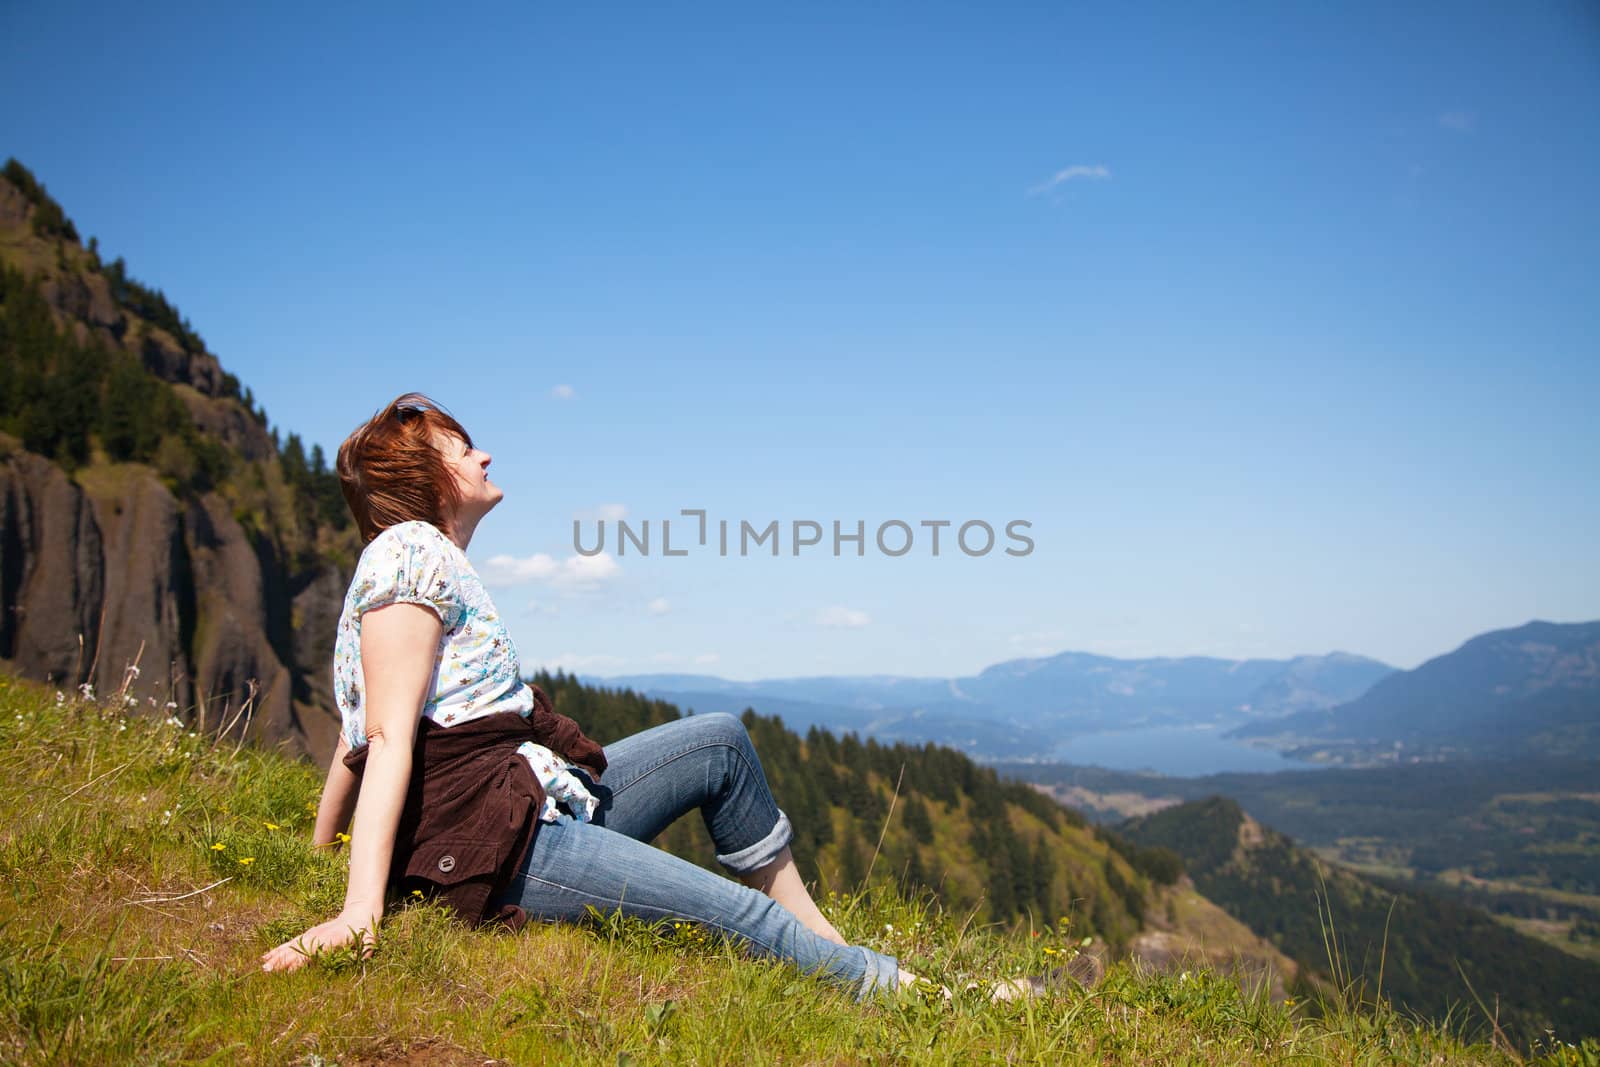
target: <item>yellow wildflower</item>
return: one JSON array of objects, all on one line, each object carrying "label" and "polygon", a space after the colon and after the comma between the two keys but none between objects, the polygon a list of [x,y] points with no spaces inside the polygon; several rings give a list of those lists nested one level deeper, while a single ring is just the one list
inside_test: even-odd
[{"label": "yellow wildflower", "polygon": [[225,850],[226,846],[222,841],[212,844],[211,849],[215,851],[221,851]]},{"label": "yellow wildflower", "polygon": [[266,821],[264,824],[265,828],[271,831],[275,831],[281,828],[280,825],[270,821]]},{"label": "yellow wildflower", "polygon": [[251,856],[252,857],[240,857],[237,862],[242,865],[247,865],[251,864],[255,861],[255,857]]},{"label": "yellow wildflower", "polygon": [[336,832],[336,839],[341,843],[348,843],[351,841],[351,837],[348,833],[340,832]]}]

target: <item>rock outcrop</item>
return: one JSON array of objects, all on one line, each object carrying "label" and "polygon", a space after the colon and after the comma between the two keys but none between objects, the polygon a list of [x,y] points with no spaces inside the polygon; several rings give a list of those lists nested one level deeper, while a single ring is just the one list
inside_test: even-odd
[{"label": "rock outcrop", "polygon": [[0,583],[6,616],[0,623],[0,657],[27,666],[29,673],[75,683],[88,678],[104,602],[104,557],[99,527],[87,496],[53,464],[43,458],[15,452],[0,467]]},{"label": "rock outcrop", "polygon": [[[181,715],[214,726],[244,711],[250,737],[323,759],[336,740],[337,716],[331,706],[330,652],[345,581],[337,566],[322,561],[306,574],[293,573],[240,526],[225,499],[213,493],[186,502],[175,499],[152,469],[136,464],[92,466],[72,480],[52,462],[0,441],[0,590],[6,610],[0,621],[0,658],[12,670],[68,688],[90,682],[103,695],[128,683],[128,693],[143,709],[172,702]],[[269,631],[277,619],[285,620],[277,639]]]}]

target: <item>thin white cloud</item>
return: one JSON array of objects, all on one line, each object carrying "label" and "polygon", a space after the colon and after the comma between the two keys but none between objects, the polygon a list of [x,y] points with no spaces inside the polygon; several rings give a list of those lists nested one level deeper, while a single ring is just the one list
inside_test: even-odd
[{"label": "thin white cloud", "polygon": [[658,597],[653,599],[646,605],[646,609],[649,614],[655,616],[660,616],[669,613],[671,609],[669,601],[663,597]]},{"label": "thin white cloud", "polygon": [[581,589],[592,588],[620,575],[621,569],[615,558],[606,552],[591,556],[573,555],[559,561],[547,553],[537,553],[526,557],[517,557],[505,554],[494,556],[487,561],[481,573],[484,581],[492,585],[505,586],[537,581],[559,589]]},{"label": "thin white cloud", "polygon": [[1476,116],[1471,112],[1459,110],[1454,110],[1441,113],[1438,118],[1439,125],[1445,129],[1460,133],[1470,133],[1475,132],[1476,124]]},{"label": "thin white cloud", "polygon": [[867,612],[838,605],[833,605],[818,611],[814,617],[814,621],[821,626],[840,628],[858,628],[866,626],[871,622]]},{"label": "thin white cloud", "polygon": [[1047,180],[1030,188],[1027,195],[1034,196],[1047,192],[1062,184],[1075,180],[1108,180],[1112,177],[1110,169],[1103,165],[1074,164],[1057,171]]},{"label": "thin white cloud", "polygon": [[573,387],[567,384],[558,384],[552,388],[551,393],[552,397],[561,400],[569,400],[575,398],[575,391]]},{"label": "thin white cloud", "polygon": [[707,666],[715,664],[721,659],[718,653],[702,653],[694,657],[692,662],[698,666]]}]

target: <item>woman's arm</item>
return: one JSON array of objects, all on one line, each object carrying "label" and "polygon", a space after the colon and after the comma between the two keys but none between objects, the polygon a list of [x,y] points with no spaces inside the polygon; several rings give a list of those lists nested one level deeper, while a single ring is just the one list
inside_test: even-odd
[{"label": "woman's arm", "polygon": [[313,847],[327,847],[334,843],[337,834],[345,831],[349,825],[356,801],[356,776],[342,761],[350,749],[342,731],[330,764],[322,795],[317,807],[313,839]]},{"label": "woman's arm", "polygon": [[357,798],[352,831],[349,879],[344,907],[340,914],[262,955],[264,971],[294,970],[318,949],[342,947],[360,938],[368,952],[375,941],[397,829],[411,772],[413,743],[444,626],[429,608],[406,602],[368,611],[362,618],[361,657],[365,692],[369,751]]}]

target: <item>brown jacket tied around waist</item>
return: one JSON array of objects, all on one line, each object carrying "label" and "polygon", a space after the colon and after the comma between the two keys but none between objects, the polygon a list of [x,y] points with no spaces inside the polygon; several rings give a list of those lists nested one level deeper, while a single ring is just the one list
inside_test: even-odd
[{"label": "brown jacket tied around waist", "polygon": [[[607,764],[601,746],[586,736],[573,720],[555,712],[550,699],[539,686],[530,686],[536,703],[529,716],[503,711],[444,728],[425,718],[419,725],[407,793],[397,832],[388,880],[391,889],[439,897],[472,925],[498,921],[518,930],[527,920],[522,909],[510,904],[489,915],[489,900],[510,883],[535,836],[546,792],[526,759],[515,750],[526,741],[541,745],[584,770],[597,783]],[[369,744],[348,752],[343,760],[359,779],[363,775]]]}]

